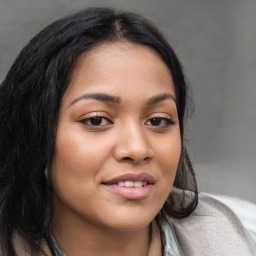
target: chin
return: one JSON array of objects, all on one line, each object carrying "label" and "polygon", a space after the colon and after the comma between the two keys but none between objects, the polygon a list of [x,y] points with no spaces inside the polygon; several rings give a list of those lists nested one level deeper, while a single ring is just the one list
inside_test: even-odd
[{"label": "chin", "polygon": [[150,224],[152,220],[151,218],[149,221],[148,221],[137,219],[139,220],[131,219],[127,221],[126,220],[118,221],[117,223],[117,221],[112,225],[111,225],[115,230],[131,232],[142,230],[148,227]]},{"label": "chin", "polygon": [[[145,213],[144,211],[137,211],[139,212],[133,211],[127,211],[126,213],[122,213],[116,214],[113,216],[109,218],[108,225],[112,227],[114,229],[122,231],[134,231],[143,229],[148,227],[148,226],[152,221],[157,213],[151,214],[148,213],[150,212]],[[106,220],[105,218],[105,224],[106,222],[107,218]]]}]

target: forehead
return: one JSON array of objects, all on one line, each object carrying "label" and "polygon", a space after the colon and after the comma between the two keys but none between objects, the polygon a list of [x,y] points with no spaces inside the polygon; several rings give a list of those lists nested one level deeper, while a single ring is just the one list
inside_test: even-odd
[{"label": "forehead", "polygon": [[126,42],[113,42],[102,44],[92,49],[91,51],[83,53],[78,59],[71,75],[71,80],[65,96],[76,97],[84,91],[91,93],[102,92],[118,95],[117,96],[133,97],[137,94],[141,93],[149,97],[153,94],[166,93],[170,93],[175,97],[174,87],[171,72],[158,53],[150,47]]}]

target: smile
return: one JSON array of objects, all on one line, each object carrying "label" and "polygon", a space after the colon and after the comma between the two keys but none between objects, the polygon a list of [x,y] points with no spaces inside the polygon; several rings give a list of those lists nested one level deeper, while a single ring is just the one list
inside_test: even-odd
[{"label": "smile", "polygon": [[150,174],[146,173],[127,173],[113,178],[109,180],[103,182],[103,184],[109,184],[107,185],[115,184],[120,186],[131,187],[136,187],[136,185],[140,187],[143,186],[145,186],[147,184],[153,184],[155,183],[155,179]]},{"label": "smile", "polygon": [[135,174],[128,173],[114,178],[110,180],[103,183],[104,187],[105,187],[110,191],[113,193],[126,199],[133,200],[139,200],[144,199],[148,197],[151,191],[154,186],[155,182],[154,178],[149,174],[145,173]]}]

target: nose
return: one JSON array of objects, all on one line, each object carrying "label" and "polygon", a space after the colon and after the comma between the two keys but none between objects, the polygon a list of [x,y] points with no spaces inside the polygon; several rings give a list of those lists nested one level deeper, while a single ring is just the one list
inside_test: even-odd
[{"label": "nose", "polygon": [[128,162],[135,164],[139,164],[139,163],[147,161],[151,158],[152,158],[152,149],[151,149],[149,141],[142,127],[138,124],[132,122],[124,128],[121,128],[116,140],[117,141],[115,147],[114,152],[114,156],[117,161]]}]

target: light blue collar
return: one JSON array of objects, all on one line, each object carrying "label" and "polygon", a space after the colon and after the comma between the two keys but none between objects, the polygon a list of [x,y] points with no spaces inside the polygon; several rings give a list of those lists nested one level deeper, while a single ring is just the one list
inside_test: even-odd
[{"label": "light blue collar", "polygon": [[55,253],[55,256],[66,256],[66,255],[61,248],[55,238],[51,233],[50,235],[50,239],[51,237],[52,243],[54,248],[53,249]]},{"label": "light blue collar", "polygon": [[166,244],[165,245],[164,254],[165,252],[164,256],[181,256],[179,252],[177,239],[176,239],[174,231],[171,225],[166,221],[165,221],[162,226],[162,229],[164,233],[165,237]]}]

